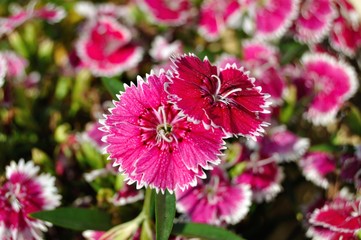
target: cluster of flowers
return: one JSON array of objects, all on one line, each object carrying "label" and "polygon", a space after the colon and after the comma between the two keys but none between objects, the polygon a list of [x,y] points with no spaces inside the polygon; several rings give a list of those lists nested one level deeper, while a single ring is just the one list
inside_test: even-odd
[{"label": "cluster of flowers", "polygon": [[[337,114],[360,88],[355,69],[349,63],[349,59],[355,56],[361,45],[361,33],[360,16],[347,0],[270,0],[266,1],[246,0],[204,0],[196,7],[191,0],[172,1],[158,0],[134,0],[120,6],[108,3],[95,5],[87,2],[74,3],[75,12],[86,19],[79,28],[79,35],[68,58],[70,71],[65,70],[63,74],[74,73],[87,68],[95,77],[114,76],[137,67],[148,55],[155,64],[145,80],[138,76],[136,84],[127,85],[103,120],[93,124],[86,133],[72,140],[81,143],[90,140],[99,151],[108,153],[111,163],[104,169],[97,169],[83,176],[90,183],[103,176],[124,173],[125,181],[132,185],[124,185],[109,199],[112,204],[120,206],[140,200],[144,197],[141,187],[149,187],[161,192],[169,191],[176,194],[178,211],[191,221],[219,225],[236,224],[248,214],[251,204],[272,201],[282,190],[283,166],[294,161],[307,180],[324,189],[336,188],[336,194],[319,202],[304,213],[308,228],[307,235],[315,239],[354,239],[361,228],[360,196],[340,193],[340,185],[359,191],[361,187],[361,153],[359,146],[354,147],[353,153],[335,155],[331,152],[310,149],[313,140],[298,135],[279,122],[287,99],[294,94],[295,107],[303,112],[303,118],[314,126],[328,126],[338,121]],[[35,211],[57,207],[60,203],[54,184],[54,179],[47,175],[36,176],[39,169],[29,162],[20,161],[18,165],[12,162],[6,173],[7,181],[0,190],[0,235],[12,239],[40,238],[46,224],[26,215]],[[151,44],[142,39],[136,25],[138,5],[141,11],[148,12],[151,23],[173,27],[194,28],[208,43],[223,39],[227,28],[233,28],[252,38],[242,40],[240,46],[242,54],[221,54],[212,64],[206,57],[202,60],[192,54],[183,54],[184,43],[168,34],[157,35]],[[10,35],[18,27],[29,20],[42,19],[53,24],[65,17],[65,10],[50,4],[37,8],[31,4],[26,8],[18,8],[7,18],[0,19],[0,36]],[[41,79],[37,72],[26,75],[27,60],[12,51],[0,51],[0,88],[5,80],[15,80],[24,84],[26,88],[34,86]],[[276,42],[283,37],[290,38],[308,46],[309,51],[298,61],[281,65],[281,54]],[[103,233],[85,232],[84,237],[98,239]],[[340,177],[337,184],[329,180],[332,173]],[[35,203],[28,201],[29,197],[36,199]],[[270,122],[273,127],[264,129]],[[10,177],[15,173],[22,177]],[[243,135],[247,140],[237,138]]]},{"label": "cluster of flowers", "polygon": [[6,169],[6,181],[0,188],[0,233],[1,239],[10,240],[14,240],[19,239],[23,240],[28,239],[42,239],[42,231],[47,231],[47,226],[51,226],[50,223],[41,221],[30,217],[29,214],[37,211],[54,209],[60,205],[61,196],[57,193],[57,189],[55,186],[55,178],[47,174],[42,174],[38,175],[39,169],[32,161],[25,162],[22,158],[18,163],[12,162],[10,164]]}]

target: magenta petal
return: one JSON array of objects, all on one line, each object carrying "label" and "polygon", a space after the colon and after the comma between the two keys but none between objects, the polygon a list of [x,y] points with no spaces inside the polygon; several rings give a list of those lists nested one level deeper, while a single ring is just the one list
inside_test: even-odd
[{"label": "magenta petal", "polygon": [[43,7],[39,9],[34,12],[34,15],[45,20],[46,20],[51,23],[55,23],[60,21],[65,17],[66,13],[64,9],[62,7],[56,6],[52,4],[48,4]]},{"label": "magenta petal", "polygon": [[307,43],[316,43],[321,41],[328,33],[330,29],[335,16],[336,16],[336,12],[334,8],[332,0],[320,0],[318,1],[303,1],[301,4],[300,11],[301,13],[295,23],[296,27],[296,37],[301,41]]},{"label": "magenta petal", "polygon": [[310,54],[303,56],[302,61],[304,65],[305,75],[305,80],[310,81],[313,86],[315,92],[315,96],[305,116],[308,120],[312,121],[315,125],[326,125],[335,120],[336,114],[343,103],[355,94],[359,84],[354,69],[343,61],[340,61],[329,55],[325,54]]},{"label": "magenta petal", "polygon": [[191,4],[189,0],[170,1],[162,0],[138,0],[138,2],[145,12],[149,13],[151,16],[153,21],[164,24],[176,26],[182,25],[186,21],[189,16],[190,12]]},{"label": "magenta petal", "polygon": [[361,223],[360,200],[353,200],[339,199],[334,202],[327,204],[323,207],[314,211],[310,218],[310,223],[316,226],[320,226],[324,228],[328,229],[334,232],[345,233],[349,233],[354,234],[361,229]]},{"label": "magenta petal", "polygon": [[134,44],[130,43],[131,37],[129,30],[114,19],[110,17],[106,17],[102,16],[94,22],[89,22],[85,29],[85,31],[78,41],[77,44],[77,52],[80,58],[93,74],[101,76],[110,76],[118,74],[137,65],[141,59],[142,49]]},{"label": "magenta petal", "polygon": [[224,170],[217,168],[210,172],[211,175],[207,183],[203,182],[198,184],[196,187],[188,189],[183,192],[177,190],[177,208],[180,212],[184,213],[190,217],[192,221],[196,222],[212,224],[218,225],[224,223],[235,224],[241,220],[248,212],[251,202],[251,192],[248,185],[241,185],[237,186],[230,183],[230,182],[224,175]]},{"label": "magenta petal", "polygon": [[296,17],[298,9],[298,0],[268,0],[263,6],[259,6],[256,11],[256,19],[255,17],[256,25],[256,35],[262,38],[271,39],[280,38],[286,31],[290,27],[292,20]]},{"label": "magenta petal", "polygon": [[298,136],[282,127],[272,130],[270,135],[266,135],[261,141],[261,149],[260,151],[262,155],[267,156],[273,155],[279,162],[288,161],[293,161],[299,158],[305,153],[308,148],[310,144],[309,139],[305,138],[298,137]]},{"label": "magenta petal", "polygon": [[307,154],[300,160],[299,164],[301,168],[303,173],[307,179],[311,181],[317,185],[324,188],[327,188],[329,184],[327,180],[326,175],[333,172],[336,168],[336,164],[334,158],[330,154],[323,152],[312,152]]},{"label": "magenta petal", "polygon": [[330,36],[330,42],[333,48],[351,57],[355,55],[357,51],[361,46],[361,24],[358,23],[354,24],[349,22],[341,16],[334,21]]},{"label": "magenta petal", "polygon": [[252,159],[246,159],[247,163],[247,169],[240,175],[234,180],[239,184],[246,184],[250,185],[253,195],[253,199],[258,202],[267,201],[271,201],[282,189],[280,183],[283,178],[283,173],[281,168],[276,164],[276,160],[272,157],[265,159],[261,159],[257,154],[253,154],[249,157]]}]

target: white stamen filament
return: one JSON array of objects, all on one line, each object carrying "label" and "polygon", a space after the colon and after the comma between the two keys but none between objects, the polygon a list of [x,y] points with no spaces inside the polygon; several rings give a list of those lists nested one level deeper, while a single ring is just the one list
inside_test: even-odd
[{"label": "white stamen filament", "polygon": [[219,77],[215,75],[210,76],[214,78],[217,80],[217,86],[215,94],[215,96],[218,96],[219,93],[221,88],[221,81]]},{"label": "white stamen filament", "polygon": [[165,141],[169,143],[173,141],[173,138],[171,137],[167,137],[163,129],[160,129],[162,130],[158,130],[160,131],[158,132],[160,137]]},{"label": "white stamen filament", "polygon": [[233,93],[237,92],[241,92],[243,90],[241,88],[238,88],[234,89],[230,91],[224,95],[222,96],[221,94],[221,98],[224,99],[226,98]]}]

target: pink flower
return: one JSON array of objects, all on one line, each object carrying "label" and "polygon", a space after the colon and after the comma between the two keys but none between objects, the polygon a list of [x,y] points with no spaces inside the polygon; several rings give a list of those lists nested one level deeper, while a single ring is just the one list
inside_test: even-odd
[{"label": "pink flower", "polygon": [[18,163],[12,162],[6,168],[6,182],[0,189],[0,235],[1,239],[7,239],[11,240],[20,239],[42,239],[42,231],[46,231],[51,224],[29,217],[28,214],[38,211],[52,209],[60,205],[60,195],[58,195],[55,185],[55,178],[47,174],[42,174],[38,175],[39,167],[35,166],[31,161],[25,163],[25,162],[22,158]]},{"label": "pink flower", "polygon": [[136,202],[144,198],[144,194],[143,191],[137,190],[134,185],[130,185],[124,184],[121,189],[117,191],[112,200],[113,204],[116,206],[121,206]]},{"label": "pink flower", "polygon": [[185,23],[190,16],[191,4],[190,0],[167,1],[168,0],[136,0],[137,3],[142,7],[143,11],[150,15],[152,22],[159,23],[174,26],[179,26]]},{"label": "pink flower", "polygon": [[260,146],[260,151],[262,155],[267,156],[272,156],[277,159],[278,162],[291,161],[295,161],[305,153],[309,147],[310,144],[309,139],[299,137],[290,131],[288,131],[284,126],[280,126],[272,129],[268,135],[261,139]]},{"label": "pink flower", "polygon": [[361,46],[361,29],[360,18],[359,13],[357,13],[351,4],[345,0],[339,0],[337,2],[339,9],[339,15],[333,23],[333,25],[330,36],[330,42],[333,48],[351,57],[355,55],[357,51]]},{"label": "pink flower", "polygon": [[177,208],[179,212],[184,213],[190,217],[191,221],[195,222],[219,225],[224,223],[231,224],[235,224],[245,217],[249,210],[251,203],[251,191],[248,185],[236,185],[231,183],[223,169],[216,168],[210,172],[210,176],[207,180],[201,181],[196,187],[183,191],[177,191]]},{"label": "pink flower", "polygon": [[277,165],[277,161],[273,157],[265,158],[260,156],[258,152],[254,152],[250,154],[243,154],[238,161],[247,163],[245,171],[235,178],[236,183],[241,184],[246,184],[250,185],[252,192],[253,198],[256,202],[269,201],[275,198],[278,193],[283,189],[280,184],[283,179],[283,172],[281,168]]},{"label": "pink flower", "polygon": [[60,21],[64,18],[66,14],[65,10],[61,7],[52,4],[48,4],[34,11],[34,16],[45,20],[49,22],[50,23],[56,23]]},{"label": "pink flower", "polygon": [[9,78],[21,78],[25,76],[25,70],[28,65],[28,61],[26,59],[12,51],[2,51],[4,52],[0,52],[0,54],[5,60],[7,67],[6,66],[7,72],[6,76]]},{"label": "pink flower", "polygon": [[285,79],[281,74],[279,60],[279,53],[276,48],[269,44],[257,41],[246,41],[243,46],[243,63],[246,68],[250,70],[253,76],[257,79],[256,84],[262,87],[263,91],[269,94],[272,102],[279,105],[283,102],[282,98],[284,94],[285,88]]},{"label": "pink flower", "polygon": [[182,43],[178,40],[171,43],[169,43],[165,37],[161,36],[156,36],[149,51],[150,56],[155,60],[158,61],[164,61],[169,60],[169,58],[173,55],[177,55],[183,53],[183,48]]},{"label": "pink flower", "polygon": [[0,19],[0,36],[10,33],[16,29],[16,28],[24,23],[33,17],[33,12],[34,4],[32,3],[27,6],[27,8],[23,8],[17,7],[13,13],[9,17]]},{"label": "pink flower", "polygon": [[236,27],[238,22],[240,23],[242,14],[238,1],[234,0],[205,0],[201,5],[198,29],[201,35],[209,41],[214,41],[218,39],[223,31],[227,26]]},{"label": "pink flower", "polygon": [[127,28],[119,23],[113,18],[102,16],[93,21],[89,21],[82,35],[76,45],[76,49],[81,60],[89,69],[94,75],[103,76],[111,76],[119,74],[137,65],[141,61],[143,49],[131,42],[131,33]]},{"label": "pink flower", "polygon": [[315,210],[312,214],[309,220],[311,226],[307,233],[307,235],[316,239],[352,239],[357,240],[356,234],[361,228],[361,204],[360,200],[348,199],[339,197],[334,200],[330,202],[325,204],[322,208]]},{"label": "pink flower", "polygon": [[266,101],[267,95],[261,92],[261,88],[254,85],[255,79],[249,77],[248,73],[242,68],[238,68],[234,65],[229,65],[224,69],[219,69],[211,64],[206,58],[202,61],[194,55],[184,55],[174,60],[177,73],[167,88],[167,90],[172,96],[178,107],[183,110],[185,114],[189,116],[192,121],[197,122],[201,121],[206,125],[211,125],[222,128],[225,133],[244,136],[254,138],[264,132],[263,127],[268,125],[259,118],[258,114],[268,112],[266,109],[270,103]]},{"label": "pink flower", "polygon": [[242,0],[240,5],[247,9],[252,21],[255,24],[254,29],[256,38],[268,39],[268,40],[281,38],[287,30],[291,25],[293,20],[297,17],[299,5],[299,0],[269,0],[265,1],[260,4],[258,0]]},{"label": "pink flower", "polygon": [[335,161],[332,155],[328,153],[324,152],[310,152],[300,159],[299,165],[304,175],[307,179],[311,181],[315,184],[323,188],[328,188],[329,183],[326,177],[328,173],[329,174],[335,171],[336,167]]},{"label": "pink flower", "polygon": [[358,81],[354,69],[346,63],[326,54],[307,54],[303,56],[302,60],[304,67],[304,84],[313,87],[314,96],[308,109],[304,116],[315,125],[326,125],[334,121],[337,113],[343,103],[354,95],[358,87]]},{"label": "pink flower", "polygon": [[220,161],[218,157],[223,146],[222,133],[219,129],[206,130],[202,125],[189,122],[184,114],[168,101],[166,92],[164,90],[164,84],[168,82],[168,76],[162,72],[159,76],[152,74],[147,76],[146,83],[140,76],[137,82],[138,86],[132,85],[126,88],[126,92],[119,97],[119,101],[114,102],[115,106],[105,120],[103,129],[106,133],[104,140],[108,145],[106,150],[114,161],[114,166],[119,166],[119,170],[126,175],[126,180],[130,183],[137,182],[137,188],[147,186],[163,192],[167,189],[171,192],[177,189],[184,189],[197,184],[197,177],[205,177],[203,170],[211,168],[210,163],[217,165]]},{"label": "pink flower", "polygon": [[327,35],[332,25],[333,20],[336,16],[336,12],[332,0],[322,0],[316,1],[308,0],[304,0],[301,4],[299,17],[297,18],[295,22],[296,38],[302,42],[311,44],[319,42]]},{"label": "pink flower", "polygon": [[16,10],[8,18],[4,18],[0,19],[0,36],[10,33],[15,30],[15,29],[29,20],[36,18],[40,18],[45,20],[51,23],[55,23],[61,20],[65,17],[65,10],[61,7],[56,6],[52,4],[48,4],[41,8],[35,9],[36,1],[31,2],[24,8],[17,6],[14,8],[12,8]]}]

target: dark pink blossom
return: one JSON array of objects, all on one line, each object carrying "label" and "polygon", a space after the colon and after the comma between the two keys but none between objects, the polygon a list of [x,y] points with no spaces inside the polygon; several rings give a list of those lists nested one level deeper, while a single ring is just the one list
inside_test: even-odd
[{"label": "dark pink blossom", "polygon": [[29,217],[28,214],[38,211],[52,209],[60,205],[60,195],[58,195],[55,185],[55,178],[47,174],[42,174],[38,175],[39,167],[35,166],[32,161],[26,162],[22,159],[18,163],[12,162],[6,169],[6,182],[0,189],[0,235],[1,239],[11,240],[22,239],[42,239],[42,232],[47,230],[47,226],[50,226],[51,224]]},{"label": "dark pink blossom", "polygon": [[360,18],[359,14],[350,3],[346,0],[340,0],[336,1],[339,11],[339,15],[335,21],[333,22],[330,37],[330,43],[334,49],[338,50],[338,51],[351,57],[355,55],[357,51],[361,46],[361,29]]},{"label": "dark pink blossom", "polygon": [[6,63],[6,67],[7,71],[6,76],[9,78],[17,78],[17,79],[21,78],[25,76],[25,70],[28,65],[28,61],[26,59],[12,51],[2,51],[4,52],[0,52],[0,54],[4,59]]},{"label": "dark pink blossom", "polygon": [[269,44],[257,41],[248,41],[243,44],[243,60],[242,62],[245,67],[250,70],[252,74],[257,80],[255,85],[261,86],[263,91],[269,94],[271,99],[272,103],[277,104],[281,104],[285,89],[285,80],[281,73],[279,63],[279,53],[276,48]]},{"label": "dark pink blossom", "polygon": [[299,5],[299,0],[271,0],[260,2],[256,0],[241,0],[240,5],[247,10],[250,17],[251,18],[248,23],[254,22],[254,26],[242,26],[247,29],[250,28],[254,31],[256,38],[268,39],[268,40],[281,38],[291,25],[293,20],[297,17]]},{"label": "dark pink blossom", "polygon": [[239,162],[243,162],[246,163],[246,169],[240,175],[235,178],[236,183],[241,184],[246,184],[250,185],[252,192],[253,199],[257,202],[267,201],[271,201],[282,189],[280,184],[283,179],[283,172],[282,168],[277,165],[277,160],[272,157],[265,158],[260,156],[258,152],[253,152],[250,154],[243,154],[239,160]]},{"label": "dark pink blossom", "polygon": [[264,132],[263,127],[268,125],[259,117],[259,113],[268,113],[267,108],[270,103],[266,101],[267,95],[261,92],[261,87],[256,87],[254,83],[255,79],[251,78],[243,68],[238,68],[234,65],[228,65],[223,69],[218,69],[214,66],[206,59],[202,60],[191,54],[189,55],[184,55],[174,60],[176,74],[169,85],[167,90],[172,96],[178,107],[183,110],[185,114],[189,116],[192,121],[198,122],[202,122],[207,126],[211,125],[222,128],[228,134],[240,135],[252,138],[254,138]]},{"label": "dark pink blossom", "polygon": [[350,65],[331,56],[326,54],[305,54],[302,59],[304,70],[304,77],[299,80],[304,80],[304,85],[313,87],[313,98],[307,111],[304,116],[315,125],[326,125],[334,121],[335,121],[336,115],[343,103],[354,95],[359,85],[356,76],[355,70]]},{"label": "dark pink blossom", "polygon": [[241,18],[242,14],[238,0],[205,0],[201,6],[199,20],[199,24],[198,29],[201,35],[209,41],[213,41],[218,39],[222,33],[225,28],[229,26],[232,27],[236,27],[241,22]]},{"label": "dark pink blossom", "polygon": [[327,203],[321,208],[315,210],[311,215],[309,222],[311,226],[307,234],[307,235],[316,239],[329,239],[333,240],[340,239],[351,239],[357,240],[356,234],[361,228],[361,204],[360,200],[356,199],[349,199],[338,197],[332,201]]},{"label": "dark pink blossom", "polygon": [[356,189],[361,189],[361,146],[357,146],[355,153],[351,155],[349,154],[343,155],[341,158],[341,168],[340,177],[346,182],[350,183],[354,183]]},{"label": "dark pink blossom", "polygon": [[76,49],[81,60],[89,69],[94,75],[105,76],[111,76],[116,75],[136,66],[141,61],[143,49],[131,42],[131,34],[129,30],[118,22],[113,18],[102,16],[93,21],[89,21],[76,45]]},{"label": "dark pink blossom", "polygon": [[183,25],[190,16],[191,12],[191,1],[187,0],[170,1],[164,0],[135,0],[149,16],[150,15],[152,22],[164,24],[174,26],[178,26]]},{"label": "dark pink blossom", "polygon": [[64,18],[66,14],[65,10],[61,7],[52,4],[48,4],[34,11],[34,16],[45,20],[49,22],[50,23],[56,23],[60,21]]},{"label": "dark pink blossom", "polygon": [[309,152],[299,160],[299,165],[304,175],[307,179],[311,181],[315,184],[323,188],[327,188],[329,184],[327,179],[327,175],[335,171],[336,167],[336,163],[335,160],[331,154],[324,152]]},{"label": "dark pink blossom", "polygon": [[331,28],[333,20],[336,16],[336,11],[332,0],[320,0],[316,1],[308,0],[303,0],[301,3],[299,16],[295,22],[296,38],[302,42],[311,44],[316,43],[322,41],[329,32]]},{"label": "dark pink blossom", "polygon": [[152,74],[147,76],[146,82],[139,76],[136,87],[133,83],[119,98],[119,101],[114,102],[115,106],[103,122],[105,134],[104,140],[107,144],[106,150],[114,161],[114,166],[119,166],[119,170],[126,175],[126,180],[130,183],[136,182],[138,187],[147,186],[163,192],[167,189],[171,192],[177,189],[184,189],[197,184],[197,177],[206,177],[202,169],[211,169],[210,163],[219,164],[218,156],[223,145],[223,133],[218,129],[206,130],[202,125],[189,122],[186,116],[172,104],[168,102],[167,95],[164,89],[164,84],[168,82],[168,76],[162,72],[159,76]]},{"label": "dark pink blossom", "polygon": [[210,172],[210,177],[203,181],[199,181],[197,186],[184,191],[177,191],[177,208],[181,213],[185,213],[194,222],[205,223],[219,225],[223,223],[230,224],[236,224],[245,217],[249,210],[251,203],[251,191],[249,185],[236,185],[230,182],[225,171],[219,168],[216,168]]},{"label": "dark pink blossom", "polygon": [[16,8],[14,12],[8,17],[6,18],[0,18],[0,36],[5,35],[3,34],[8,34],[14,31],[17,27],[21,25],[33,17],[33,14],[34,4],[30,4],[25,8],[19,8],[21,7]]},{"label": "dark pink blossom", "polygon": [[309,139],[300,137],[288,130],[283,126],[279,126],[281,127],[274,128],[263,138],[261,139],[260,146],[260,151],[262,155],[267,156],[272,156],[277,159],[278,162],[291,161],[295,161],[305,153],[309,147],[310,144]]}]

